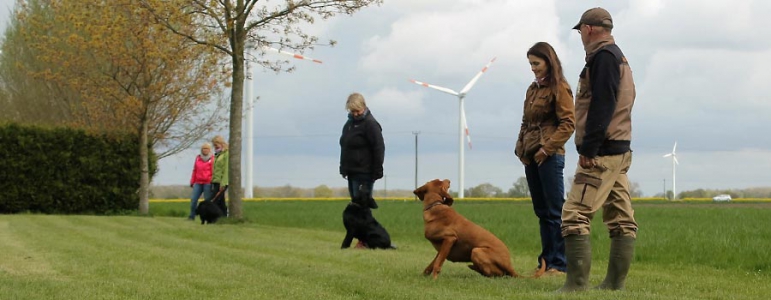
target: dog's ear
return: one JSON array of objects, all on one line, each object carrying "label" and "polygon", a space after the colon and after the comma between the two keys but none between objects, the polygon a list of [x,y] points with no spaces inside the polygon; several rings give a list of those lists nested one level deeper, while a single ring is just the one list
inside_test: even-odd
[{"label": "dog's ear", "polygon": [[412,192],[422,201],[424,200],[424,197],[428,190],[427,184],[425,184]]},{"label": "dog's ear", "polygon": [[454,200],[450,194],[449,195],[450,180],[446,179],[442,181],[442,185],[440,190],[440,194],[444,199],[444,204],[449,205],[447,206],[452,206]]}]

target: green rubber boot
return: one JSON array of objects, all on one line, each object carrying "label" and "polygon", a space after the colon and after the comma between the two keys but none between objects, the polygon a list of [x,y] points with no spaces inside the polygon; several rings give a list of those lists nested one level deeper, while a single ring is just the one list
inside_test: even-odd
[{"label": "green rubber boot", "polygon": [[556,292],[562,293],[587,290],[589,287],[589,277],[591,266],[591,241],[589,235],[570,235],[565,238],[565,251],[567,262],[567,273],[566,280],[563,287]]},{"label": "green rubber boot", "polygon": [[635,238],[630,236],[619,236],[611,238],[611,244],[608,268],[606,277],[604,280],[596,289],[614,290],[620,290],[624,289],[625,280],[630,267],[634,252],[634,248]]}]

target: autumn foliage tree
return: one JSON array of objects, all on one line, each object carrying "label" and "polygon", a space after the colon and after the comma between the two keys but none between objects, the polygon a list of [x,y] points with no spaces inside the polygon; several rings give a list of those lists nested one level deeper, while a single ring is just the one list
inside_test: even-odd
[{"label": "autumn foliage tree", "polygon": [[[25,43],[25,36],[35,35],[42,36],[48,34],[44,28],[33,28],[16,18],[11,18],[2,37],[2,45],[0,57],[0,115],[0,121],[8,121],[30,125],[49,126],[66,125],[71,120],[70,110],[72,101],[77,101],[77,93],[65,87],[49,81],[37,80],[29,73],[37,73],[50,68],[49,64],[38,59],[36,51]],[[27,14],[43,14],[39,18],[54,18],[50,14],[45,12],[47,8],[42,5],[39,0],[29,0],[24,6]],[[17,5],[17,9],[21,9],[22,5]]]},{"label": "autumn foliage tree", "polygon": [[[210,131],[218,124],[221,94],[226,75],[222,73],[219,58],[211,49],[197,46],[189,40],[169,31],[135,0],[88,1],[74,0],[58,0],[54,1],[36,0],[22,6],[17,13],[18,20],[26,25],[20,29],[26,44],[47,67],[27,70],[36,79],[57,84],[78,92],[79,101],[69,103],[74,125],[93,130],[122,131],[126,130],[139,134],[140,146],[137,152],[141,159],[140,197],[139,212],[145,214],[149,212],[148,190],[149,184],[149,147],[159,150],[159,159],[187,148],[205,133]],[[181,24],[193,24],[190,20],[180,19]]]},{"label": "autumn foliage tree", "polygon": [[465,191],[465,194],[471,197],[504,197],[505,195],[500,188],[493,185],[489,183],[482,183]]},{"label": "autumn foliage tree", "polygon": [[525,176],[523,176],[518,178],[516,182],[513,183],[511,188],[508,191],[507,196],[510,197],[529,197],[530,193],[528,184],[527,180]]},{"label": "autumn foliage tree", "polygon": [[[287,48],[300,53],[316,44],[318,37],[303,32],[303,26],[314,23],[317,18],[326,19],[339,14],[352,14],[366,6],[382,3],[382,0],[284,0],[280,1],[250,0],[140,0],[145,8],[153,12],[158,20],[174,32],[194,42],[217,50],[230,59],[232,75],[232,90],[230,102],[229,139],[229,180],[230,216],[238,219],[242,219],[242,203],[243,189],[241,183],[241,165],[243,98],[246,61],[250,61],[279,72],[287,61],[265,58],[258,45],[271,46],[277,48]],[[256,56],[250,57],[245,56],[247,48],[256,48]],[[187,22],[192,15],[193,26],[187,26]]]}]

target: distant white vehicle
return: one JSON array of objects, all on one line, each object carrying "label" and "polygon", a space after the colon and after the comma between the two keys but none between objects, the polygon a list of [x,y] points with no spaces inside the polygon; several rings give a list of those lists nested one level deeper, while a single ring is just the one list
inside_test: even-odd
[{"label": "distant white vehicle", "polygon": [[722,195],[718,195],[714,197],[713,196],[713,201],[718,202],[724,202],[731,201],[732,199],[730,195],[726,194],[720,194]]}]

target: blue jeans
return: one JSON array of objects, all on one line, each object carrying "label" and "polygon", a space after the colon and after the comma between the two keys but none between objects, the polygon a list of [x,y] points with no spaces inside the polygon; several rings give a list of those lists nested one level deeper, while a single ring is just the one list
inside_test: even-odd
[{"label": "blue jeans", "polygon": [[203,195],[205,199],[210,193],[211,189],[211,184],[197,184],[197,183],[193,185],[193,189],[191,199],[190,212],[189,219],[195,219],[196,213],[195,213],[197,206],[199,198]]},{"label": "blue jeans", "polygon": [[544,258],[547,268],[552,268],[566,272],[565,244],[561,232],[561,220],[562,208],[565,201],[564,192],[563,172],[565,164],[564,155],[554,154],[546,159],[540,166],[535,161],[524,167],[532,200],[534,211],[539,220],[542,251],[538,259],[538,267],[542,266],[539,259]]},{"label": "blue jeans", "polygon": [[348,184],[349,194],[352,200],[358,196],[359,192],[359,185],[365,185],[368,189],[374,193],[373,188],[375,180],[373,178],[371,174],[350,174],[347,176]]}]

